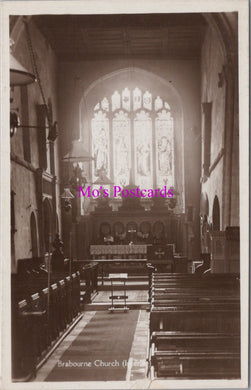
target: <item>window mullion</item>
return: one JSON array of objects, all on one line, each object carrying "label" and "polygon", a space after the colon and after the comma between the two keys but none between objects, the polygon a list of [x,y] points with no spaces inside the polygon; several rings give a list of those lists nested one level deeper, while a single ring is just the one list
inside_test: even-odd
[{"label": "window mullion", "polygon": [[109,134],[110,152],[110,178],[114,183],[114,164],[113,147],[113,115],[111,107],[111,100],[109,106],[110,107],[109,114],[108,112],[109,126]]},{"label": "window mullion", "polygon": [[136,178],[135,169],[135,150],[134,133],[134,112],[132,108],[129,115],[130,119],[131,137],[131,163],[130,180],[132,177],[132,182],[135,183],[135,176]]}]

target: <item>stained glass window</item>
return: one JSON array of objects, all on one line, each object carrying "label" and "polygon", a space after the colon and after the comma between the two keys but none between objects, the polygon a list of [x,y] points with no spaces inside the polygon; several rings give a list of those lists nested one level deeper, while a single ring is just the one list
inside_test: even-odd
[{"label": "stained glass window", "polygon": [[117,90],[110,96],[103,97],[100,101],[96,102],[91,123],[92,127],[92,154],[95,158],[92,168],[92,179],[93,183],[97,179],[99,170],[104,169],[106,175],[112,180],[114,184],[123,187],[129,184],[130,176],[131,172],[134,179],[134,183],[142,189],[146,189],[153,188],[154,185],[159,188],[174,186],[174,141],[173,118],[171,114],[171,109],[167,101],[160,96],[153,96],[151,92],[147,90],[141,90],[136,86],[131,90],[126,87],[122,90]]}]

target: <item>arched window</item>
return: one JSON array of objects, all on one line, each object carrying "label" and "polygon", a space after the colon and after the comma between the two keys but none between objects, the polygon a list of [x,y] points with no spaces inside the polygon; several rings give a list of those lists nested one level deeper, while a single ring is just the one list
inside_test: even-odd
[{"label": "arched window", "polygon": [[213,226],[212,226],[214,231],[219,231],[220,229],[220,208],[219,201],[217,196],[215,196],[213,206]]},{"label": "arched window", "polygon": [[99,177],[99,170],[103,169],[108,177],[112,179],[114,185],[118,185],[122,187],[128,185],[131,177],[136,185],[143,189],[160,188],[174,186],[174,142],[173,119],[169,105],[164,99],[159,96],[154,96],[148,91],[141,90],[137,87],[130,91],[127,87],[122,90],[115,90],[111,96],[105,96],[102,100],[98,101],[93,109],[93,115],[91,123],[92,133],[92,139],[91,144],[92,150],[92,154],[95,158],[92,168],[92,179],[93,183]]}]

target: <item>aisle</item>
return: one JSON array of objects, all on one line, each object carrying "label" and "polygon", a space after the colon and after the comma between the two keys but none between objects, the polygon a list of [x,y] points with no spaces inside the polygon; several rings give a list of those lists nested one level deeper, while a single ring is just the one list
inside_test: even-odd
[{"label": "aisle", "polygon": [[119,312],[112,314],[106,311],[100,311],[96,312],[89,322],[73,341],[57,362],[52,370],[44,381],[122,381],[126,379],[127,366],[139,314],[139,310],[132,310],[127,313]]}]

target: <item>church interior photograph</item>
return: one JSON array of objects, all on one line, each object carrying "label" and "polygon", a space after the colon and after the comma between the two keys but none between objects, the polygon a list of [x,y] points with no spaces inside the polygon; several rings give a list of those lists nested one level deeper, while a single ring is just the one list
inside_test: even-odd
[{"label": "church interior photograph", "polygon": [[10,179],[10,287],[11,383],[33,382],[34,388],[41,382],[64,382],[84,382],[87,389],[95,381],[97,388],[111,388],[104,384],[121,383],[118,388],[159,388],[169,381],[203,380],[230,381],[242,380],[241,337],[241,294],[242,278],[240,257],[239,80],[239,51],[238,13],[234,7],[232,12],[215,12],[89,13],[42,13],[9,15],[9,53]]}]

